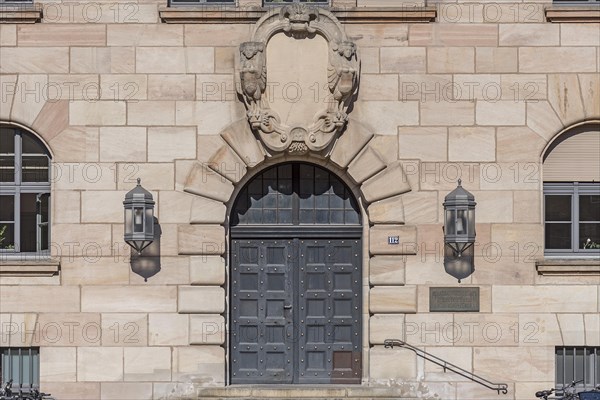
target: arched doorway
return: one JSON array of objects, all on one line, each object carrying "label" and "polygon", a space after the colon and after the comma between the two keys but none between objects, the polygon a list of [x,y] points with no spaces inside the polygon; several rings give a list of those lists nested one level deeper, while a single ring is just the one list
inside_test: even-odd
[{"label": "arched doorway", "polygon": [[287,163],[273,166],[253,177],[240,192],[234,204],[230,220],[231,251],[230,270],[230,369],[231,383],[297,383],[301,384],[328,383],[361,383],[362,317],[361,219],[357,202],[350,190],[337,176],[319,166],[303,163]]}]

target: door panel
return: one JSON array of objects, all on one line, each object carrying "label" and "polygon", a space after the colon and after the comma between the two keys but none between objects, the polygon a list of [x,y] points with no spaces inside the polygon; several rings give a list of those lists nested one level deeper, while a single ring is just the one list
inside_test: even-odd
[{"label": "door panel", "polygon": [[360,383],[361,373],[361,273],[360,269],[361,249],[359,240],[300,240],[299,278],[299,346],[298,383]]},{"label": "door panel", "polygon": [[232,240],[232,271],[231,275],[232,285],[232,341],[231,345],[232,383],[291,383],[293,379],[293,346],[285,341],[292,328],[292,324],[293,278],[293,267],[290,262],[289,252],[290,248],[286,241]]},{"label": "door panel", "polygon": [[266,240],[232,240],[231,299],[231,383],[361,383],[361,310],[361,240],[310,240],[304,239]]}]

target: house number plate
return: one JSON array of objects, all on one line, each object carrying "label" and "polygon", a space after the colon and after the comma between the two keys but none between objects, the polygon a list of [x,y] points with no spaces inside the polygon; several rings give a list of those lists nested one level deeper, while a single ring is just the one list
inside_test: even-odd
[{"label": "house number plate", "polygon": [[391,245],[398,245],[399,243],[399,236],[388,236],[388,244]]}]

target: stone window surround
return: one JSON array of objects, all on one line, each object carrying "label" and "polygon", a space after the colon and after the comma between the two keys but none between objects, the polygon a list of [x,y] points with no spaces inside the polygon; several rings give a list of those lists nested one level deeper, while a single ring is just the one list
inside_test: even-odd
[{"label": "stone window surround", "polygon": [[[253,6],[247,7],[241,6],[237,7],[229,6],[200,6],[168,7],[159,7],[159,15],[162,22],[167,23],[245,23],[254,24],[273,6],[259,7]],[[437,10],[435,6],[419,7],[415,6],[395,7],[336,7],[334,2],[334,7],[328,8],[337,18],[342,23],[425,23],[434,22],[437,15]]]},{"label": "stone window surround", "polygon": [[30,3],[28,4],[0,4],[0,23],[32,23],[41,22],[43,15],[43,8],[41,4],[34,4]]},{"label": "stone window surround", "polygon": [[[218,8],[210,5],[200,6],[193,5],[178,9],[164,6],[159,8],[159,14],[161,22],[170,23],[255,23],[265,12],[265,7],[257,7],[242,9],[232,7]],[[427,6],[423,7],[336,7],[335,3],[331,10],[342,23],[402,22],[426,23],[435,21],[437,14],[436,7]],[[556,23],[600,23],[600,9],[596,6],[583,5],[574,7],[562,6],[550,6],[545,9],[546,21]],[[6,5],[0,5],[0,23],[32,23],[41,22],[43,15],[43,10],[41,4]]]},{"label": "stone window surround", "polygon": [[600,7],[597,5],[581,5],[577,6],[552,6],[546,7],[545,11],[546,21],[554,23],[596,23],[600,22]]},{"label": "stone window surround", "polygon": [[600,276],[600,265],[595,257],[589,258],[582,257],[564,258],[554,258],[549,257],[536,261],[536,270],[539,275],[564,275],[562,276],[577,275]]}]

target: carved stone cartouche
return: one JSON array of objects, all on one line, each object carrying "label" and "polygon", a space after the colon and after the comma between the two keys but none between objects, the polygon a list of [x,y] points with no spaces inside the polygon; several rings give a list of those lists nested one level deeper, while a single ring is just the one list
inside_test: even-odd
[{"label": "carved stone cartouche", "polygon": [[[347,110],[357,94],[358,88],[360,68],[356,45],[348,39],[339,22],[329,11],[304,4],[290,4],[278,10],[272,10],[258,21],[254,29],[253,40],[240,45],[240,70],[239,74],[241,93],[247,109],[247,116],[251,127],[270,151],[277,152],[287,151],[292,154],[303,154],[309,151],[317,152],[326,148],[342,131],[348,120]],[[287,126],[270,106],[266,99],[267,77],[266,49],[268,41],[276,34],[282,32],[298,40],[304,40],[312,35],[319,34],[327,40],[329,48],[327,74],[329,94],[322,109],[314,114],[313,119],[300,126]]]}]

